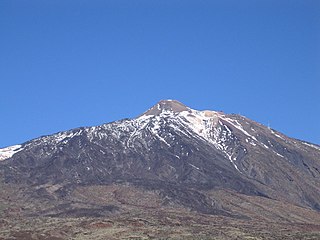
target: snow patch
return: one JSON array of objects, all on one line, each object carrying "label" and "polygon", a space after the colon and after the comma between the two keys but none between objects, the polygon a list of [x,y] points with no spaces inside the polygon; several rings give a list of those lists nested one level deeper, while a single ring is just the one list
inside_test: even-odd
[{"label": "snow patch", "polygon": [[271,133],[277,137],[283,140],[286,140],[284,138],[272,130],[271,129]]},{"label": "snow patch", "polygon": [[198,170],[200,170],[200,168],[195,166],[196,165],[194,165],[190,163],[189,164],[189,165]]},{"label": "snow patch", "polygon": [[15,154],[23,150],[22,145],[12,145],[14,146],[10,146],[5,148],[0,149],[0,161],[2,161],[6,159],[10,158]]},{"label": "snow patch", "polygon": [[276,155],[281,157],[284,158],[284,156],[274,151],[274,152]]},{"label": "snow patch", "polygon": [[213,142],[212,135],[212,131],[214,128],[218,123],[218,119],[219,114],[217,112],[211,111],[201,111],[191,110],[191,112],[188,111],[184,111],[179,114],[179,119],[189,128],[195,133],[199,136],[212,143]]},{"label": "snow patch", "polygon": [[238,121],[224,116],[221,118],[226,121],[230,124],[232,125],[239,130],[249,137],[255,140],[256,142],[257,140],[257,139],[246,131]]},{"label": "snow patch", "polygon": [[303,144],[318,150],[320,150],[320,147],[309,143],[303,142],[302,141]]}]

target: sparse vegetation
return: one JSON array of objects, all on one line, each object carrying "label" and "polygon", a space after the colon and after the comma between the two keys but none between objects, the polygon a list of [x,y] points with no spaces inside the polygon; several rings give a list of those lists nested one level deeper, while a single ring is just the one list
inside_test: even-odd
[{"label": "sparse vegetation", "polygon": [[[236,240],[293,239],[320,239],[320,214],[311,210],[294,206],[289,204],[284,208],[281,203],[259,197],[240,195],[233,193],[221,191],[215,193],[225,204],[229,211],[235,215],[241,213],[249,214],[247,219],[217,215],[203,214],[188,209],[175,206],[163,206],[157,192],[148,191],[138,188],[129,188],[125,185],[114,184],[106,186],[93,186],[79,187],[64,199],[57,199],[48,201],[38,198],[30,198],[26,200],[24,191],[22,186],[11,185],[10,188],[2,188],[1,193],[2,210],[0,224],[0,240],[13,239],[17,240],[30,239],[60,240],[65,239],[94,240],[115,239],[155,239],[190,240],[198,239],[204,240],[215,239],[226,240],[232,239]],[[105,205],[111,205],[118,206],[116,210],[105,211]],[[245,202],[252,206],[252,212],[257,211],[257,215],[247,210]],[[280,219],[274,210],[283,207]],[[291,217],[285,218],[288,213],[295,215],[300,214],[300,218]],[[142,199],[138,204],[134,204],[134,198]],[[82,213],[77,217],[71,217],[78,212]],[[91,212],[100,213],[96,216],[92,216]],[[145,206],[141,203],[151,202]],[[56,214],[61,217],[51,217]],[[6,193],[10,198],[4,197]],[[16,194],[18,188],[20,193]],[[241,205],[246,207],[240,209]]]}]

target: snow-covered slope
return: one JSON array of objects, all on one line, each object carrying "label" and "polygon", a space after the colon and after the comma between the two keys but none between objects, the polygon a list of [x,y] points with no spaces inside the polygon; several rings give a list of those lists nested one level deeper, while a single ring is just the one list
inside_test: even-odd
[{"label": "snow-covered slope", "polygon": [[18,153],[18,152],[23,150],[22,146],[20,145],[13,145],[15,146],[11,146],[4,148],[0,149],[0,161],[10,158],[15,154]]}]

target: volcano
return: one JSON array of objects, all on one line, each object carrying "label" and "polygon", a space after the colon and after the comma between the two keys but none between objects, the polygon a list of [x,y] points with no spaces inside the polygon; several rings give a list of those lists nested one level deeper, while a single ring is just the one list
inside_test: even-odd
[{"label": "volcano", "polygon": [[[135,119],[125,119],[93,127],[82,127],[31,140],[21,144],[0,149],[1,200],[5,208],[3,213],[9,220],[12,216],[12,209],[18,208],[20,217],[65,219],[82,218],[95,219],[118,218],[125,213],[129,216],[142,214],[161,211],[161,216],[171,213],[182,215],[203,216],[200,222],[208,218],[228,219],[228,221],[251,222],[259,221],[277,223],[309,224],[318,229],[320,216],[320,146],[307,142],[291,138],[275,130],[240,115],[208,110],[201,111],[192,109],[175,100],[162,100]],[[151,221],[145,217],[140,221]]]}]

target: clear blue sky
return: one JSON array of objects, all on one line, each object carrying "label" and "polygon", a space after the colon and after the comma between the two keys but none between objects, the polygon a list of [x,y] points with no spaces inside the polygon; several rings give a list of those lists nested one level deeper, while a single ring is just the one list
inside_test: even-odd
[{"label": "clear blue sky", "polygon": [[32,138],[82,126],[96,125],[124,118],[137,116],[161,99],[176,99],[195,109],[221,110],[227,113],[239,113],[293,137],[320,144],[320,0],[223,0],[219,1],[209,0],[72,0],[0,0],[0,147],[21,143]]}]

